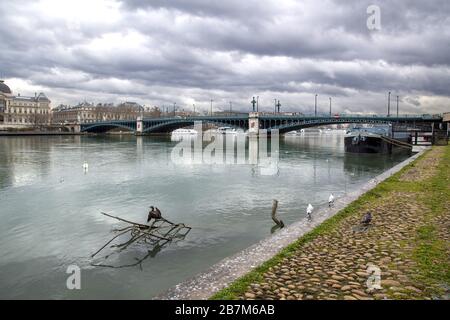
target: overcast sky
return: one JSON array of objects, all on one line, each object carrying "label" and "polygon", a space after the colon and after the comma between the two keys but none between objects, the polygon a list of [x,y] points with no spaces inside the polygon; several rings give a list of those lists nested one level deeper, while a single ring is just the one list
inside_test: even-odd
[{"label": "overcast sky", "polygon": [[[290,0],[157,0],[153,1],[137,0],[64,0],[18,1],[0,0],[0,73],[15,94],[33,95],[35,91],[44,91],[52,101],[53,108],[61,103],[74,104],[79,101],[104,102],[135,101],[147,106],[176,104],[182,108],[208,110],[212,98],[215,110],[227,110],[232,100],[234,109],[249,110],[252,96],[259,96],[261,111],[273,111],[274,99],[279,99],[284,111],[312,112],[314,108],[314,95],[318,93],[319,111],[328,112],[330,96],[333,100],[333,111],[385,113],[387,108],[387,92],[392,91],[392,104],[395,109],[396,95],[400,96],[400,113],[434,113],[450,111],[450,0],[373,1],[357,0],[294,1]],[[372,4],[380,6],[381,30],[369,30],[367,7]]]}]

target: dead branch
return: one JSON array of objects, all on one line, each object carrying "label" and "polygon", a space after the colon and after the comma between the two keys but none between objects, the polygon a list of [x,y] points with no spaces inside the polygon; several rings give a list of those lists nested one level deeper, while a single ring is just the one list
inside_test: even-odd
[{"label": "dead branch", "polygon": [[281,228],[285,227],[284,226],[284,223],[276,217],[278,204],[278,200],[276,200],[274,199],[273,201],[271,215],[272,219],[276,224],[278,226]]},{"label": "dead branch", "polygon": [[[109,244],[113,241],[118,237],[128,232],[128,230],[125,231],[120,233],[114,237],[110,240],[96,252],[95,253],[90,256],[93,257],[96,255],[102,250]],[[124,229],[128,229],[130,228],[126,228]]]},{"label": "dead branch", "polygon": [[[175,240],[179,241],[185,238],[190,231],[192,229],[182,223],[176,224],[164,218],[154,220],[149,226],[131,221],[102,212],[102,214],[128,224],[128,226],[118,229],[114,229],[113,232],[120,232],[111,239],[90,257],[95,257],[109,246],[110,253],[105,255],[102,260],[108,259],[111,255],[120,253],[121,252],[132,245],[139,244],[153,247],[153,250],[147,250],[147,254],[142,258],[136,258],[137,262],[120,266],[115,266],[103,263],[95,264],[91,264],[94,266],[98,266],[119,268],[139,265],[142,269],[142,262],[149,257],[154,256],[167,244]],[[113,244],[119,236],[128,236],[127,240],[119,243]],[[115,248],[117,250],[110,252]]]},{"label": "dead branch", "polygon": [[138,223],[123,219],[123,218],[113,216],[103,212],[100,213],[102,214],[109,217],[125,222],[130,224],[139,226],[145,229],[149,228],[149,226],[147,225],[142,224]]}]

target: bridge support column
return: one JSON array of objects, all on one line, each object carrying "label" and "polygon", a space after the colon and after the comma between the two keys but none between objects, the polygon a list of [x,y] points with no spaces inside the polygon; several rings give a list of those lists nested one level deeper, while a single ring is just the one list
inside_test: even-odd
[{"label": "bridge support column", "polygon": [[136,126],[136,132],[135,134],[139,136],[139,135],[143,135],[143,119],[140,117],[138,117],[136,121],[137,121]]},{"label": "bridge support column", "polygon": [[71,133],[81,133],[81,125],[79,124],[66,124],[68,125],[63,125],[67,128],[68,128]]},{"label": "bridge support column", "polygon": [[252,136],[258,136],[259,132],[259,113],[257,112],[253,112],[249,113],[249,135]]}]

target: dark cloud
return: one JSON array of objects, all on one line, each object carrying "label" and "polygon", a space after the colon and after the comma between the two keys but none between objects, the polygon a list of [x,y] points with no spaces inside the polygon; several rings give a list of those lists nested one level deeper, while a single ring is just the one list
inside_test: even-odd
[{"label": "dark cloud", "polygon": [[[270,108],[274,97],[284,100],[285,109],[308,109],[316,92],[325,100],[333,95],[338,110],[378,112],[384,111],[387,90],[401,94],[405,109],[416,112],[441,112],[450,108],[450,2],[443,0],[429,1],[331,1],[263,1],[137,0],[119,1],[109,0],[60,2],[51,0],[31,1],[7,1],[0,6],[0,71],[7,79],[26,79],[31,91],[34,86],[44,87],[55,103],[71,103],[84,99],[97,101],[131,99],[148,104],[165,104],[178,101],[177,105],[206,104],[213,97],[218,107],[228,105],[228,101],[234,100],[236,108],[248,108],[249,97],[260,94],[262,104]],[[371,31],[366,27],[367,7],[373,3],[381,8],[381,31]]]},{"label": "dark cloud", "polygon": [[237,0],[218,1],[200,0],[192,0],[188,1],[182,0],[154,0],[150,1],[142,0],[127,0],[121,2],[125,8],[137,10],[162,10],[175,11],[192,15],[205,17],[224,18],[226,19],[252,22],[261,21],[261,19],[274,19],[274,13],[278,12],[278,7],[277,2],[272,1],[250,0],[245,1]]}]

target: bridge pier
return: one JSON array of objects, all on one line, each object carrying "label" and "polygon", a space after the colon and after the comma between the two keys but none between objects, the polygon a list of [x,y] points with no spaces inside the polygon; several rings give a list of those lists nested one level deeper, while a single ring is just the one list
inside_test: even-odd
[{"label": "bridge pier", "polygon": [[136,130],[135,134],[136,136],[140,136],[143,135],[143,119],[140,117],[138,117],[136,121]]},{"label": "bridge pier", "polygon": [[249,125],[248,132],[250,136],[258,136],[259,134],[259,126],[260,128],[259,119],[259,113],[257,112],[253,112],[249,113],[249,122],[248,120]]},{"label": "bridge pier", "polygon": [[76,133],[81,133],[81,126],[78,124],[77,124],[73,126],[73,132]]},{"label": "bridge pier", "polygon": [[64,127],[68,128],[71,133],[77,133],[77,134],[81,133],[81,126],[80,124],[72,123],[71,124],[67,124],[63,125]]}]

